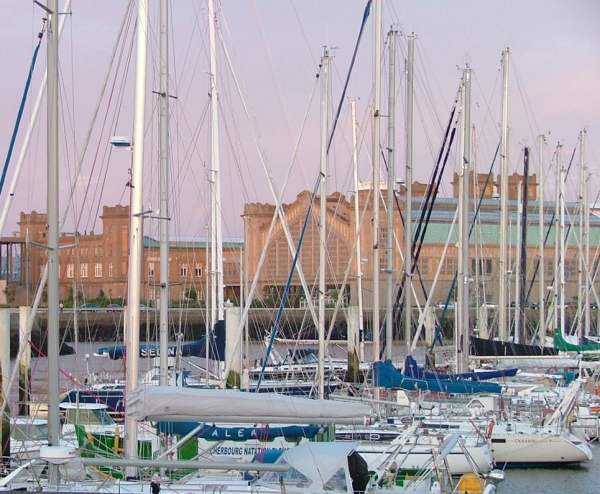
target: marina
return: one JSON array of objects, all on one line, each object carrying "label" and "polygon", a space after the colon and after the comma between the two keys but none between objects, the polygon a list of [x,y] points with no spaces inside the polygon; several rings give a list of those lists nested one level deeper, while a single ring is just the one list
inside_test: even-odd
[{"label": "marina", "polygon": [[[305,2],[247,6],[227,0],[184,2],[126,0],[95,13],[115,33],[99,35],[88,19],[89,39],[115,37],[113,46],[79,56],[79,4],[50,0],[32,6],[40,27],[33,35],[31,62],[0,183],[0,194],[16,141],[22,146],[0,223],[3,230],[25,160],[36,160],[32,136],[45,100],[45,165],[45,213],[35,210],[40,188],[32,173],[26,183],[32,197],[12,237],[0,236],[0,316],[1,421],[0,491],[130,494],[170,492],[193,494],[491,494],[498,492],[594,492],[600,433],[600,348],[597,280],[600,248],[600,217],[595,195],[594,127],[570,128],[555,147],[529,112],[547,110],[547,98],[532,106],[521,93],[542,87],[522,79],[514,49],[496,45],[494,68],[454,53],[452,76],[431,78],[420,35],[411,30],[428,6],[412,19],[385,0],[320,4],[318,16]],[[106,64],[95,104],[79,77]],[[305,40],[305,67],[298,46],[285,59],[274,51],[296,38]],[[278,9],[288,13],[266,31],[262,24]],[[469,41],[476,51],[494,33],[490,30]],[[31,117],[25,136],[17,138],[25,108]],[[39,86],[36,103],[27,102],[33,75]],[[43,77],[35,67],[42,43],[45,48]],[[298,72],[283,86],[277,78],[291,68]],[[439,29],[428,35],[464,41]],[[117,4],[122,8],[121,26],[114,25]],[[553,122],[546,114],[543,130]]]}]

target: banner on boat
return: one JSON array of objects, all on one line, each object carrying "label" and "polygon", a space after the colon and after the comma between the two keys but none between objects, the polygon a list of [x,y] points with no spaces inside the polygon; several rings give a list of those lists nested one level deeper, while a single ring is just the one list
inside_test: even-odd
[{"label": "banner on boat", "polygon": [[[225,361],[225,321],[218,321],[215,325],[213,330],[209,334],[209,359],[219,361]],[[183,357],[206,357],[206,336],[197,341],[185,343],[178,345],[170,345],[168,348],[168,357],[177,357],[179,350]],[[126,345],[118,345],[120,346],[105,347],[98,350],[96,355],[107,356],[114,360],[124,358],[126,354]],[[159,345],[139,345],[139,358],[152,358],[160,356],[160,350]]]}]

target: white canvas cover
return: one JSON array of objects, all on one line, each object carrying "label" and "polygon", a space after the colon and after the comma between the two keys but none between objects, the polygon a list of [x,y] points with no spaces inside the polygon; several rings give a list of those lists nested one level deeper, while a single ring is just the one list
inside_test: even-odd
[{"label": "white canvas cover", "polygon": [[152,386],[140,386],[127,398],[126,407],[127,414],[136,420],[169,421],[210,421],[226,423],[271,423],[282,424],[286,423],[303,424],[364,424],[372,411],[369,406],[360,403],[309,399],[270,393],[249,393],[232,390],[198,389],[192,388],[150,385]]},{"label": "white canvas cover", "polygon": [[282,473],[268,472],[257,481],[258,485],[280,488],[279,482],[281,477],[284,481],[298,479],[299,473],[303,480],[309,480],[304,485],[290,484],[296,487],[301,487],[312,494],[323,492],[331,492],[331,489],[325,489],[324,485],[343,470],[343,483],[338,483],[338,487],[346,486],[342,488],[335,489],[345,492],[352,492],[351,482],[348,472],[348,456],[356,447],[358,443],[352,442],[334,442],[314,443],[308,442],[286,450],[275,464],[289,464],[292,468],[287,472]]}]

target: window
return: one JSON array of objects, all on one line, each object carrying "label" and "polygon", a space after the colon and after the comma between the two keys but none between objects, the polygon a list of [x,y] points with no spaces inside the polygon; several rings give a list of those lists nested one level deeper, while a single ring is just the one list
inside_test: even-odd
[{"label": "window", "polygon": [[[418,266],[420,275],[424,277],[429,275],[429,260],[430,259],[421,257],[418,262]],[[413,268],[414,270],[414,265]]]},{"label": "window", "polygon": [[235,262],[224,262],[223,266],[223,270],[224,276],[225,277],[229,278],[234,277],[234,278],[239,276],[238,264]]},{"label": "window", "polygon": [[576,276],[578,272],[578,259],[572,258],[570,259],[565,259],[564,266],[564,271],[566,279],[568,279]]},{"label": "window", "polygon": [[74,264],[67,264],[67,278],[74,278]]},{"label": "window", "polygon": [[180,276],[183,277],[187,277],[187,265],[182,265],[180,269]]},{"label": "window", "polygon": [[103,269],[102,268],[102,263],[95,263],[95,277],[97,278],[101,278]]},{"label": "window", "polygon": [[197,277],[201,277],[202,275],[202,269],[201,265],[196,265],[195,272],[195,276]]},{"label": "window", "polygon": [[544,261],[544,275],[545,281],[549,284],[551,284],[547,282],[553,280],[555,274],[554,263],[553,259],[548,259],[547,257]]},{"label": "window", "polygon": [[148,299],[151,300],[155,300],[156,298],[156,294],[155,289],[150,289],[148,292]]},{"label": "window", "polygon": [[109,263],[108,268],[108,275],[109,277],[113,277],[114,276],[113,263]]},{"label": "window", "polygon": [[88,276],[88,264],[86,263],[82,263],[80,267],[80,274],[82,278],[87,278]]},{"label": "window", "polygon": [[456,258],[446,258],[443,264],[441,272],[441,275],[449,276],[453,276],[456,274],[458,267],[458,259]]},{"label": "window", "polygon": [[489,275],[493,274],[493,266],[492,259],[471,259],[471,269],[472,273],[482,275]]},{"label": "window", "polygon": [[148,276],[150,277],[154,277],[155,275],[155,264],[153,263],[149,263],[148,266]]}]

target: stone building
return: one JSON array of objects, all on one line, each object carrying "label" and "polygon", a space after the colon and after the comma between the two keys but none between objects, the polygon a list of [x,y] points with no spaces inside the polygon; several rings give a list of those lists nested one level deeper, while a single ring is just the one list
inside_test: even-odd
[{"label": "stone building", "polygon": [[[363,184],[357,194],[349,198],[337,192],[327,197],[326,288],[329,295],[343,296],[345,304],[357,305],[357,279],[360,268],[362,274],[363,300],[366,311],[372,307],[373,279],[374,268],[380,271],[380,305],[385,303],[387,259],[387,217],[384,184],[381,188],[379,240],[374,240],[371,184]],[[421,239],[413,282],[418,300],[422,305],[428,297],[434,301],[443,300],[453,291],[458,263],[457,259],[458,225],[452,223],[458,204],[458,188],[454,187],[454,198],[437,198],[428,219],[422,213],[427,185],[415,183],[416,188],[412,208],[413,234]],[[471,175],[471,183],[478,183],[477,191],[471,191],[470,208],[472,228],[470,246],[470,302],[474,307],[486,302],[497,303],[499,284],[500,202],[493,190],[500,185],[488,174]],[[266,247],[265,261],[259,276],[260,292],[271,299],[281,297],[292,267],[293,255],[280,219],[276,222],[269,241],[269,230],[276,206],[268,204],[252,203],[245,206],[244,216],[248,222],[247,233],[248,277],[253,278],[257,270],[261,254]],[[316,197],[311,208],[311,192],[303,191],[292,203],[282,205],[293,246],[297,247],[303,231],[303,240],[297,263],[302,267],[310,293],[305,293],[297,271],[291,276],[290,305],[296,305],[309,296],[316,299],[318,285],[320,198]],[[528,302],[533,305],[539,303],[540,255],[539,225],[540,215],[537,199],[537,178],[533,175],[528,178],[528,196],[525,259]],[[580,268],[576,234],[578,224],[569,225],[569,219],[577,221],[578,204],[568,204],[566,253],[564,262],[566,301],[571,302],[578,298],[578,273]],[[516,280],[515,260],[520,234],[517,228],[519,205],[516,199],[517,184],[525,178],[515,173],[510,178],[508,241],[511,267],[508,279],[509,292],[513,293]],[[404,234],[402,224],[406,198],[404,185],[396,194],[393,265],[395,291],[403,277]],[[554,204],[546,202],[542,216],[546,231],[550,230],[545,242],[544,289],[552,284],[556,272],[554,234],[557,224]],[[589,235],[592,252],[600,243],[600,221],[592,214]],[[373,266],[374,249],[379,249],[379,266]],[[355,219],[355,200],[358,204],[360,220],[358,228]],[[356,238],[360,238],[360,252],[357,252]],[[597,264],[592,255],[591,269]],[[475,192],[482,198],[473,199]]]},{"label": "stone building", "polygon": [[[102,214],[102,233],[63,233],[60,238],[61,245],[59,275],[60,279],[60,300],[67,300],[75,286],[83,299],[79,303],[95,299],[102,292],[109,299],[120,300],[125,298],[129,255],[129,206],[118,205],[113,207],[104,206]],[[169,264],[170,300],[183,300],[187,290],[195,290],[199,300],[204,300],[206,289],[207,260],[210,261],[210,244],[203,238],[186,237],[170,239]],[[45,248],[47,215],[34,212],[21,214],[19,225],[21,238],[28,238],[29,247],[25,246],[22,253],[22,268],[25,286],[28,282],[33,289],[42,275],[47,256]],[[144,235],[143,243],[141,300],[153,307],[159,294],[159,241],[154,238]],[[223,243],[225,296],[233,299],[239,296],[240,278],[240,254],[244,248],[242,239],[226,239]]]},{"label": "stone building", "polygon": [[[225,299],[238,300],[243,283],[252,283],[264,254],[254,298],[270,306],[278,306],[290,276],[295,252],[302,237],[297,263],[302,269],[308,290],[304,290],[297,269],[292,274],[288,305],[302,308],[309,297],[316,299],[319,273],[319,247],[320,197],[311,205],[312,193],[303,190],[292,203],[282,205],[288,228],[288,234],[279,217],[270,232],[276,208],[273,204],[251,203],[244,206],[245,239],[226,239],[223,244]],[[362,275],[364,308],[368,311],[372,306],[374,269],[379,269],[381,304],[385,301],[388,232],[385,200],[381,200],[379,238],[374,240],[371,184],[365,184],[350,198],[336,192],[327,197],[326,254],[326,296],[330,304],[341,296],[345,305],[357,303],[358,274]],[[66,300],[75,285],[88,301],[102,292],[111,300],[125,297],[129,247],[129,207],[117,205],[102,208],[102,234],[86,233],[62,234],[60,261],[60,299]],[[413,234],[420,240],[413,284],[418,302],[445,300],[453,291],[457,267],[458,225],[453,223],[458,203],[456,186],[452,198],[437,197],[431,213],[422,214],[428,185],[415,183],[412,210]],[[472,306],[498,301],[500,202],[493,190],[499,186],[490,174],[471,176],[483,198],[475,200],[471,193],[470,292]],[[536,198],[537,181],[535,175],[529,177],[526,236],[526,290],[530,304],[539,303],[540,256],[539,245],[539,220],[543,219],[547,235],[545,247],[544,287],[552,285],[557,269],[555,265],[555,204],[546,202],[541,216]],[[195,290],[199,300],[203,300],[207,285],[207,241],[202,238],[170,238],[170,300],[181,300],[189,289]],[[37,245],[46,243],[46,215],[35,212],[21,213],[20,238],[14,239],[15,243],[29,241],[29,247],[23,247],[22,266],[24,285],[36,286],[46,260],[45,248]],[[578,260],[578,204],[567,204],[565,260],[564,264],[566,299],[570,303],[578,298],[580,264]],[[148,305],[155,305],[159,290],[159,244],[156,238],[144,236],[144,243],[141,297]],[[403,278],[405,188],[401,186],[395,194],[393,268],[395,291]],[[511,273],[515,273],[514,264],[520,234],[517,230],[519,205],[512,194],[508,202],[509,215],[508,240]],[[600,243],[600,219],[592,214],[588,234],[592,252],[590,267],[593,273],[598,262],[594,254]],[[511,179],[511,194],[523,177],[514,174]],[[515,274],[509,277],[509,292],[514,294]],[[379,249],[379,266],[373,266],[374,249]],[[358,226],[355,218],[355,203],[360,211]],[[356,238],[361,238],[358,252]]]}]

